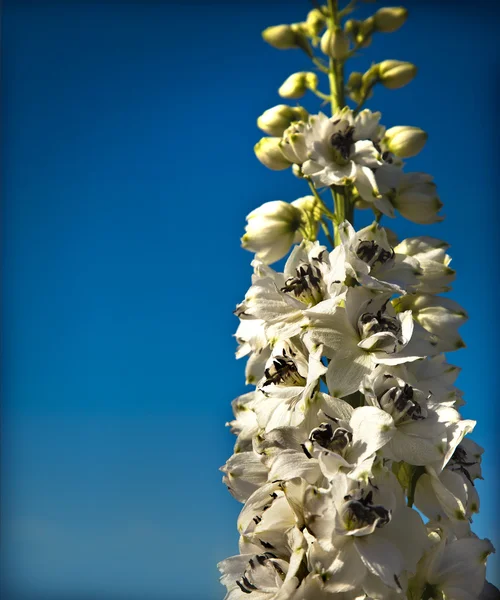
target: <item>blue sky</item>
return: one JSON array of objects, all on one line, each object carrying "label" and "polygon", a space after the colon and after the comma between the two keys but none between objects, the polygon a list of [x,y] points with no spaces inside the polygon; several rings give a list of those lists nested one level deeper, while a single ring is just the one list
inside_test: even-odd
[{"label": "blue sky", "polygon": [[[290,172],[268,172],[253,156],[253,144],[261,137],[254,121],[262,111],[280,102],[276,89],[291,72],[310,68],[307,59],[298,52],[277,52],[261,42],[260,31],[268,25],[302,20],[310,6],[307,1],[238,3],[98,2],[35,2],[3,0],[1,90],[3,347],[2,530],[4,583],[14,598],[90,598],[212,600],[223,597],[215,562],[237,551],[236,518],[240,507],[221,483],[218,469],[230,454],[233,440],[223,425],[230,417],[230,400],[244,392],[243,363],[234,361],[234,307],[249,285],[251,255],[238,247],[246,213],[264,202],[276,199],[291,201],[308,191]],[[468,347],[448,360],[464,368],[459,380],[467,401],[463,415],[479,421],[473,438],[487,449],[480,485],[482,509],[474,524],[478,534],[498,541],[496,462],[497,416],[497,226],[495,180],[498,160],[496,102],[499,57],[494,7],[479,1],[469,13],[461,3],[408,3],[412,15],[401,32],[378,37],[352,68],[365,71],[373,61],[394,58],[415,62],[421,71],[412,85],[397,91],[378,90],[367,107],[382,111],[385,125],[416,124],[430,133],[427,147],[407,168],[433,173],[445,206],[446,222],[429,227],[391,221],[400,236],[427,234],[449,240],[457,277],[453,297],[469,311],[470,321],[462,330]],[[492,559],[489,578],[499,583],[498,562]],[[377,5],[367,4],[361,14],[368,15]],[[319,110],[312,97],[305,106]]]}]

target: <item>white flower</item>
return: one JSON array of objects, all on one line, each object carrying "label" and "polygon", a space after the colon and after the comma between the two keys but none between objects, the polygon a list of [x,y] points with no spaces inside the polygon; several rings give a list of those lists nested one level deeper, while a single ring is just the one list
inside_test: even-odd
[{"label": "white flower", "polygon": [[420,600],[424,591],[431,598],[444,597],[445,600],[477,600],[484,587],[485,581],[486,559],[488,555],[495,551],[489,539],[481,540],[476,537],[470,537],[459,539],[448,539],[441,533],[441,537],[421,561],[418,566],[418,573],[411,583],[409,596],[410,600]]},{"label": "white flower", "polygon": [[342,244],[336,247],[329,257],[332,267],[331,276],[333,280],[339,280],[345,282],[347,275],[365,287],[376,290],[403,293],[419,283],[418,276],[422,273],[417,260],[406,255],[395,253],[388,240],[384,229],[376,223],[356,232],[349,222],[345,221],[339,225],[339,231]]},{"label": "white flower", "polygon": [[265,334],[264,320],[258,319],[245,319],[240,320],[235,336],[239,346],[236,352],[236,358],[241,358],[245,356],[249,356],[246,366],[245,372],[247,385],[255,383],[262,377],[264,370],[264,366],[270,355],[271,350]]},{"label": "white flower", "polygon": [[[448,526],[457,536],[462,537],[469,534],[470,530],[469,520],[472,514],[479,510],[479,499],[473,483],[472,477],[467,469],[474,466],[480,460],[471,454],[470,460],[465,449],[459,445],[462,441],[465,435],[473,430],[475,422],[467,420],[459,420],[447,427],[448,440],[447,449],[442,460],[435,464],[426,466],[426,472],[421,475],[417,481],[415,492],[415,506],[430,518],[442,522],[448,522]],[[475,474],[480,473],[476,468]]]},{"label": "white flower", "polygon": [[265,398],[255,408],[259,425],[268,431],[277,427],[289,425],[299,425],[307,416],[314,404],[312,399],[319,390],[319,378],[326,372],[326,368],[321,362],[321,355],[322,349],[320,345],[309,355],[304,345],[295,342],[278,342],[274,348],[271,356],[266,365],[264,376],[258,385],[258,389]]},{"label": "white flower", "polygon": [[[401,489],[392,474],[386,473],[367,486],[362,487],[342,474],[337,474],[328,490],[319,490],[313,487],[307,489],[304,500],[307,531],[317,539],[309,544],[308,557],[312,568],[317,572],[321,572],[325,581],[325,589],[331,592],[342,592],[362,588],[366,594],[376,598],[387,598],[391,590],[401,590],[400,576],[406,571],[415,572],[416,565],[428,544],[424,526],[418,514],[404,505]],[[407,543],[408,538],[412,540],[412,544]]]},{"label": "white flower", "polygon": [[298,581],[286,560],[279,558],[272,552],[265,552],[261,554],[243,554],[231,557],[219,563],[218,567],[222,574],[221,583],[226,586],[228,591],[224,600],[244,600],[251,594],[253,600],[285,600],[290,597],[297,587]]},{"label": "white flower", "polygon": [[[247,500],[238,518],[238,530],[240,534],[240,552],[260,551],[267,550],[283,557],[289,557],[290,544],[289,533],[294,531],[296,526],[303,526],[302,496],[307,485],[305,481],[294,480],[282,483],[278,482],[267,483],[255,491]],[[295,542],[301,541],[295,538]]]},{"label": "white flower", "polygon": [[420,283],[418,287],[418,292],[434,294],[448,291],[451,289],[449,284],[455,279],[455,271],[449,267],[452,258],[446,253],[446,249],[450,246],[445,242],[438,239],[426,236],[421,237],[407,238],[395,247],[395,251],[416,258],[423,272],[420,278]]},{"label": "white flower", "polygon": [[467,320],[467,313],[460,305],[451,299],[427,294],[409,294],[404,297],[398,299],[395,304],[396,310],[411,310],[414,318],[434,337],[436,352],[447,352],[466,347],[457,329]]},{"label": "white flower", "polygon": [[221,469],[225,474],[223,478],[224,483],[233,496],[240,502],[244,502],[261,486],[267,482],[268,471],[261,461],[259,456],[252,451],[240,452],[232,455]]},{"label": "white flower", "polygon": [[326,276],[330,268],[328,254],[325,248],[317,243],[304,242],[299,246],[295,247],[285,264],[284,273],[278,273],[264,265],[259,261],[254,261],[255,274],[253,280],[253,284],[247,293],[244,301],[237,310],[237,314],[243,318],[255,318],[264,320],[267,339],[274,341],[290,338],[300,333],[306,320],[303,311],[330,296],[326,281]]},{"label": "white flower", "polygon": [[404,218],[419,224],[429,224],[441,221],[445,218],[437,214],[443,206],[436,191],[436,185],[432,182],[433,177],[425,173],[416,172],[402,175],[396,187],[389,195],[391,202]]},{"label": "white flower", "polygon": [[377,186],[373,170],[383,164],[382,158],[369,136],[375,132],[378,127],[379,113],[370,114],[370,118],[364,113],[355,117],[350,109],[343,109],[330,118],[321,113],[309,119],[309,126],[305,132],[305,140],[309,159],[302,165],[302,171],[305,175],[309,175],[317,186],[344,185],[354,182],[360,195],[369,202],[380,196]]},{"label": "white flower", "polygon": [[253,407],[257,399],[258,393],[254,391],[238,397],[232,403],[232,408],[235,419],[226,424],[230,429],[232,433],[238,436],[235,445],[235,452],[240,452],[252,449],[252,440],[254,436],[258,431],[257,419]]},{"label": "white flower", "polygon": [[342,397],[357,391],[364,377],[378,364],[392,365],[416,360],[432,353],[432,347],[420,330],[415,326],[410,311],[396,314],[390,302],[391,293],[375,293],[360,287],[348,289],[344,306],[338,306],[330,299],[305,312],[309,320],[307,335],[313,342],[323,344],[325,348],[325,353],[330,359],[326,378],[330,394],[337,397]]},{"label": "white flower", "polygon": [[439,421],[439,415],[427,406],[427,394],[411,386],[403,379],[397,376],[397,369],[380,366],[365,378],[362,385],[362,391],[369,406],[357,408],[354,412],[363,426],[359,433],[369,448],[378,438],[383,456],[396,461],[404,461],[412,465],[428,465],[440,460],[442,456],[442,448],[446,445],[447,437],[444,424]]},{"label": "white flower", "polygon": [[299,208],[280,200],[265,203],[250,213],[247,218],[246,232],[241,240],[243,248],[255,252],[256,258],[267,264],[275,262],[287,254],[293,244],[301,242],[302,236],[298,231],[303,225],[303,213]]},{"label": "white flower", "polygon": [[431,395],[430,401],[437,404],[452,406],[456,404],[461,395],[461,391],[453,385],[457,378],[461,370],[457,367],[446,363],[444,355],[441,354],[424,360],[410,363],[405,366],[407,373],[413,383]]}]

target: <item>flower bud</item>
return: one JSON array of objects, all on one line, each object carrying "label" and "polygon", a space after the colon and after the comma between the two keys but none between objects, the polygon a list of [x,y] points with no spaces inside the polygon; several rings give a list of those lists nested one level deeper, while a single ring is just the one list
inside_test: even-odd
[{"label": "flower bud", "polygon": [[437,214],[443,206],[438,196],[434,196],[421,193],[415,190],[396,195],[392,203],[403,217],[415,223],[422,224],[430,224],[441,221],[445,218]]},{"label": "flower bud", "polygon": [[306,123],[302,121],[298,121],[291,124],[285,131],[279,146],[286,159],[295,164],[301,165],[308,159],[304,133],[306,128]]},{"label": "flower bud", "polygon": [[357,20],[353,19],[350,19],[345,22],[344,29],[346,33],[354,38],[356,38],[360,28],[361,22]]},{"label": "flower bud", "polygon": [[286,129],[294,121],[302,120],[308,118],[308,113],[303,107],[293,107],[281,104],[266,110],[257,120],[258,127],[266,133],[272,136],[281,136]]},{"label": "flower bud", "polygon": [[356,91],[360,89],[362,85],[363,78],[362,73],[353,71],[350,75],[347,84],[347,86],[349,90]]},{"label": "flower bud", "polygon": [[308,89],[316,89],[318,82],[318,78],[316,74],[312,72],[298,72],[289,76],[281,86],[278,91],[279,95],[284,98],[293,99],[301,98],[305,94]]},{"label": "flower bud", "polygon": [[321,10],[315,8],[310,11],[307,16],[306,21],[307,29],[312,38],[318,36],[321,31],[325,25],[326,20],[324,15]]},{"label": "flower bud", "polygon": [[409,12],[403,7],[385,7],[379,9],[374,16],[374,24],[377,31],[387,33],[397,31],[405,22]]},{"label": "flower bud", "polygon": [[349,52],[349,41],[347,36],[343,30],[339,28],[335,29],[336,30],[327,29],[322,37],[320,46],[322,52],[331,58],[343,60]]},{"label": "flower bud", "polygon": [[424,146],[428,137],[426,132],[417,127],[405,126],[396,126],[387,130],[383,141],[390,152],[400,158],[409,158],[418,154]]},{"label": "flower bud", "polygon": [[283,24],[269,27],[262,32],[263,39],[269,44],[275,48],[280,49],[291,49],[299,47],[297,43],[297,34],[293,30],[291,26]]},{"label": "flower bud", "polygon": [[346,87],[349,95],[354,101],[359,102],[361,98],[361,90],[363,82],[363,77],[362,73],[358,72],[351,72]]},{"label": "flower bud", "polygon": [[443,217],[437,214],[443,205],[440,200],[436,191],[436,185],[434,184],[430,175],[423,173],[405,173],[401,178],[394,196],[391,202],[404,218],[419,224],[429,224],[443,220]]},{"label": "flower bud", "polygon": [[396,310],[400,311],[411,310],[414,319],[433,336],[437,352],[447,352],[466,347],[458,332],[458,328],[465,323],[468,317],[464,309],[457,303],[451,299],[427,294],[409,294],[397,299]]},{"label": "flower bud", "polygon": [[369,18],[359,23],[358,30],[356,34],[355,39],[356,43],[361,45],[362,48],[368,47],[371,43],[372,39],[372,35],[375,30],[374,19],[373,17],[369,17]]},{"label": "flower bud", "polygon": [[300,242],[302,236],[298,232],[303,222],[303,213],[301,209],[283,201],[276,201],[268,202],[251,212],[247,217],[246,232],[241,239],[242,247],[256,253],[256,257],[268,265],[280,259],[287,253],[294,242]]},{"label": "flower bud", "polygon": [[281,142],[281,138],[277,137],[263,137],[254,147],[254,151],[259,161],[272,170],[283,170],[290,166],[291,163],[286,159],[280,149],[279,144]]},{"label": "flower bud", "polygon": [[320,221],[322,214],[322,210],[320,205],[316,197],[312,195],[308,195],[294,201],[291,203],[294,207],[298,208],[302,211],[308,215],[309,219],[316,221]]},{"label": "flower bud", "polygon": [[417,72],[417,67],[411,63],[395,60],[385,60],[378,65],[378,73],[380,82],[386,87],[390,89],[398,89],[408,84],[415,76]]},{"label": "flower bud", "polygon": [[317,237],[319,226],[319,222],[322,216],[322,209],[316,197],[312,195],[307,195],[292,202],[292,205],[300,210],[303,216],[302,218],[303,228],[303,235],[308,239],[316,239]]}]

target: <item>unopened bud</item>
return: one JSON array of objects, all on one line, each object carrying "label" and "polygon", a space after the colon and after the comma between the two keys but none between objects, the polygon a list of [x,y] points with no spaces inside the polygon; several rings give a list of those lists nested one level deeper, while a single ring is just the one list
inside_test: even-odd
[{"label": "unopened bud", "polygon": [[291,164],[284,156],[280,149],[279,145],[281,141],[281,137],[263,137],[254,147],[254,151],[259,161],[272,170],[282,170],[288,168]]},{"label": "unopened bud", "polygon": [[321,45],[320,45],[322,52],[331,58],[343,60],[349,52],[349,41],[347,36],[343,30],[339,28],[335,29],[336,30],[327,29],[321,39]]},{"label": "unopened bud", "polygon": [[427,140],[427,133],[418,127],[404,126],[397,126],[389,129],[385,132],[384,142],[388,150],[396,156],[400,158],[409,158],[418,154],[424,146]]},{"label": "unopened bud", "polygon": [[298,121],[291,124],[285,131],[281,142],[280,143],[280,148],[286,159],[295,164],[302,165],[307,159],[307,150],[304,133],[306,129],[306,123],[302,121]]},{"label": "unopened bud", "polygon": [[289,251],[293,243],[301,240],[302,236],[298,232],[303,222],[303,211],[297,206],[279,200],[266,203],[253,211],[247,216],[247,222],[246,231],[241,240],[243,248],[255,252],[257,258],[268,264],[280,259]]},{"label": "unopened bud", "polygon": [[287,105],[281,104],[266,110],[257,120],[258,127],[266,133],[272,136],[281,136],[293,121],[304,120],[308,118],[308,113],[303,107],[292,107]]},{"label": "unopened bud", "polygon": [[431,176],[423,173],[416,172],[403,174],[395,194],[391,201],[394,206],[401,214],[405,218],[419,224],[429,224],[441,221],[443,217],[437,214],[443,206],[439,198]]},{"label": "unopened bud", "polygon": [[412,63],[395,60],[385,60],[378,65],[378,73],[380,82],[386,87],[390,89],[397,89],[403,87],[413,80],[417,72],[417,67]]},{"label": "unopened bud", "polygon": [[279,95],[284,98],[293,99],[301,98],[305,94],[308,89],[316,89],[318,82],[318,78],[316,74],[312,72],[300,72],[290,75],[280,87],[278,91]]},{"label": "unopened bud", "polygon": [[405,7],[384,7],[386,8],[381,8],[374,14],[374,22],[376,30],[380,32],[385,32],[387,33],[397,31],[405,22],[409,13]]},{"label": "unopened bud", "polygon": [[306,23],[307,29],[311,36],[311,37],[315,37],[319,35],[325,24],[325,16],[320,9],[315,8],[309,12],[306,19]]},{"label": "unopened bud", "polygon": [[363,79],[362,73],[353,71],[350,75],[347,84],[348,89],[351,91],[356,91],[360,89],[362,85]]},{"label": "unopened bud", "polygon": [[344,28],[345,32],[355,38],[359,31],[360,26],[361,22],[357,20],[353,19],[350,19],[345,22]]},{"label": "unopened bud", "polygon": [[316,197],[311,195],[302,197],[296,200],[291,203],[294,207],[298,208],[309,216],[309,219],[315,221],[320,221],[322,214],[322,210],[320,205]]},{"label": "unopened bud", "polygon": [[372,35],[375,30],[374,19],[373,17],[369,17],[369,18],[361,22],[356,22],[357,25],[355,33],[351,33],[356,43],[357,44],[364,48],[370,46],[372,39]]},{"label": "unopened bud", "polygon": [[298,48],[299,46],[297,39],[297,35],[290,25],[283,24],[269,27],[262,32],[263,39],[269,44],[275,48],[280,49],[289,49]]},{"label": "unopened bud", "polygon": [[361,98],[363,79],[362,73],[358,72],[351,72],[346,87],[348,93],[352,100],[359,102]]}]

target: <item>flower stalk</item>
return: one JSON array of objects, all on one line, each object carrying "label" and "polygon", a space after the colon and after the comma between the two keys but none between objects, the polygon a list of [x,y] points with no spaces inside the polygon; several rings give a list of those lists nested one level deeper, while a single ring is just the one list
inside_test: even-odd
[{"label": "flower stalk", "polygon": [[[455,278],[445,242],[428,235],[400,240],[394,232],[379,225],[382,219],[404,218],[426,226],[441,220],[441,202],[430,174],[404,171],[403,159],[412,159],[427,143],[426,131],[411,125],[382,126],[380,113],[365,108],[380,84],[393,91],[409,83],[416,74],[415,64],[391,59],[371,66],[366,73],[350,72],[346,85],[345,74],[349,59],[378,35],[397,31],[408,18],[403,7],[382,7],[364,21],[351,18],[358,2],[352,0],[341,9],[337,0],[329,0],[327,5],[314,8],[303,22],[269,27],[263,33],[264,40],[279,50],[302,49],[320,72],[293,72],[279,88],[280,97],[296,100],[310,92],[331,104],[331,115],[308,113],[303,107],[280,104],[264,111],[256,123],[267,136],[254,146],[260,163],[273,170],[288,170],[307,183],[311,194],[291,201],[271,200],[249,213],[241,246],[254,253],[252,283],[237,309],[237,357],[247,357],[245,376],[252,389],[232,402],[234,419],[228,424],[236,437],[234,453],[222,468],[225,484],[233,496],[244,504],[238,522],[240,553],[219,563],[227,600],[452,600],[458,596],[479,600],[495,597],[495,588],[485,581],[486,558],[494,549],[490,541],[476,537],[471,528],[472,516],[480,510],[475,481],[481,477],[482,448],[469,437],[476,423],[461,416],[462,394],[455,384],[458,371],[443,355],[465,347],[458,329],[468,317],[462,307],[446,296]],[[372,210],[374,223],[356,232],[353,226],[355,209]],[[319,91],[320,77],[328,80],[329,94]],[[282,272],[269,266],[286,256]],[[332,204],[326,203],[321,191],[330,188]]]}]

